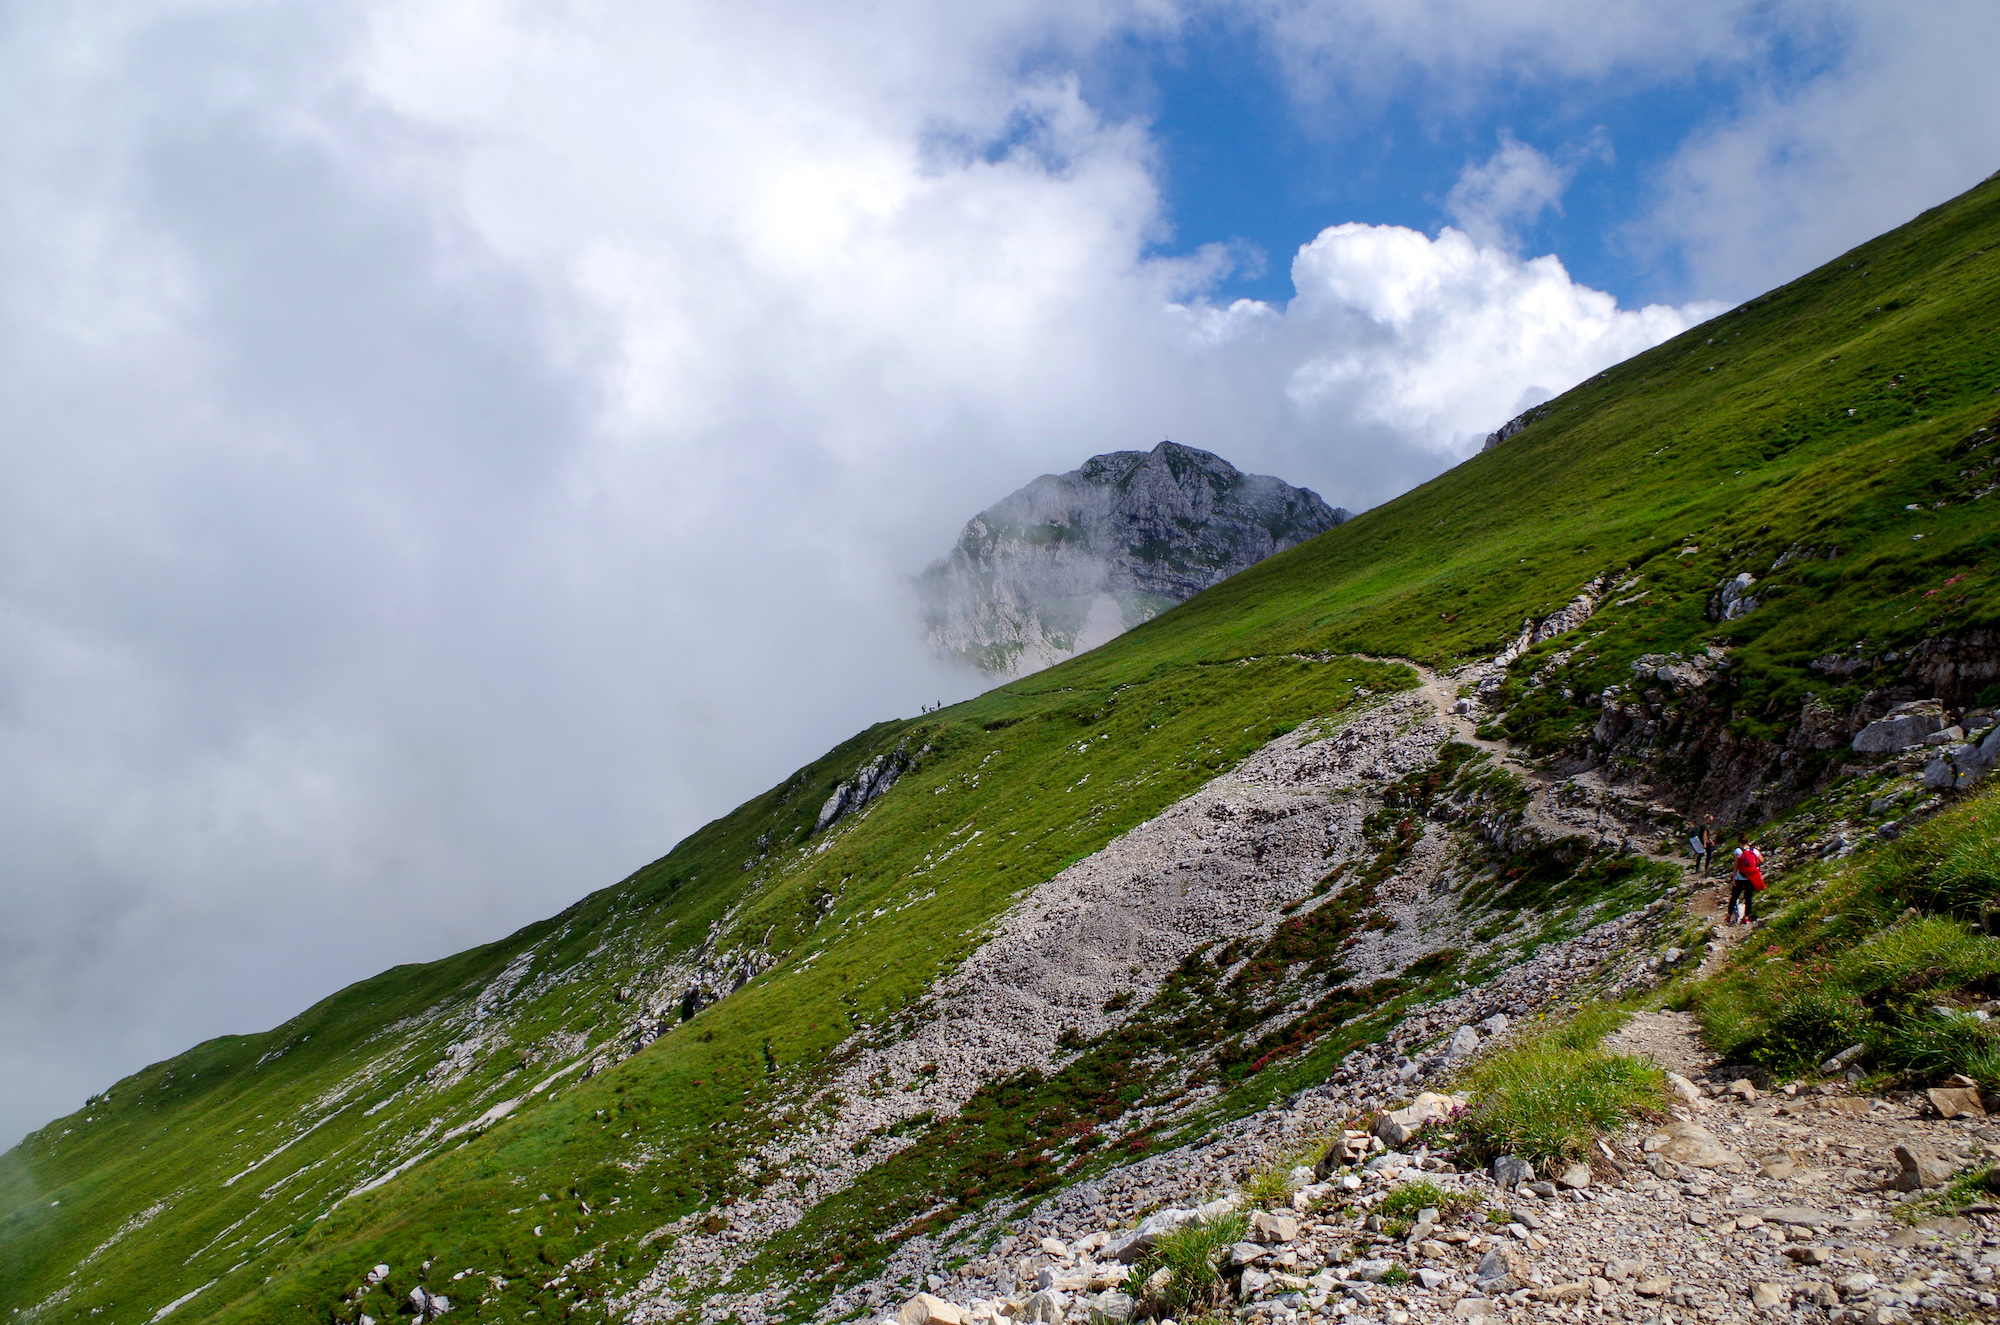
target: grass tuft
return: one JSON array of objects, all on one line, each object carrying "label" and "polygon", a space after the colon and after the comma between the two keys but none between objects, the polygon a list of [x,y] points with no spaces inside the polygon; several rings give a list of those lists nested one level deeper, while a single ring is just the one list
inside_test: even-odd
[{"label": "grass tuft", "polygon": [[1465,1141],[1480,1158],[1512,1153],[1540,1166],[1583,1159],[1593,1141],[1646,1110],[1664,1106],[1664,1072],[1649,1062],[1607,1054],[1599,1043],[1621,1021],[1619,1012],[1594,1008],[1502,1049],[1473,1069],[1465,1081],[1475,1099],[1460,1124]]},{"label": "grass tuft", "polygon": [[1248,1218],[1240,1212],[1230,1212],[1210,1218],[1197,1219],[1172,1230],[1159,1239],[1152,1254],[1141,1264],[1148,1274],[1162,1266],[1170,1272],[1166,1306],[1179,1318],[1210,1313],[1223,1302],[1225,1290],[1220,1266],[1230,1247],[1247,1236]]}]

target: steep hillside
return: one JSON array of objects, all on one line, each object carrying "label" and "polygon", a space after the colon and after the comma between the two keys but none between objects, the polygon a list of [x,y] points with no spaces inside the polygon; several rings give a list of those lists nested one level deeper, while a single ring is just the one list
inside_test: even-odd
[{"label": "steep hillside", "polygon": [[[860,1316],[938,1272],[1008,1277],[1021,1215],[1043,1199],[1123,1213],[1234,1162],[1240,1138],[1375,1105],[1449,1062],[1454,1029],[1488,1014],[1643,985],[1684,937],[1660,840],[1685,812],[1786,819],[1800,846],[1838,855],[1892,819],[1954,798],[1963,744],[1856,753],[1849,737],[1895,704],[1935,697],[1941,727],[2000,699],[1994,552],[2000,394],[2000,183],[1991,182],[1551,402],[1502,443],[1406,496],[1251,568],[1084,656],[941,712],[871,728],[621,882],[498,944],[354,985],[270,1033],[216,1040],[133,1076],[9,1152],[0,1182],[0,1304],[14,1321],[358,1320],[443,1295],[462,1319]],[[1259,1113],[1311,1086],[1314,1104]]]},{"label": "steep hillside", "polygon": [[936,653],[998,676],[1023,676],[1095,646],[1272,554],[1297,545],[1348,518],[1348,512],[1330,507],[1316,494],[1269,476],[1243,474],[1218,455],[1166,441],[1149,452],[1117,452],[1093,457],[1073,472],[1041,477],[969,520],[953,550],[917,578],[928,639]]}]

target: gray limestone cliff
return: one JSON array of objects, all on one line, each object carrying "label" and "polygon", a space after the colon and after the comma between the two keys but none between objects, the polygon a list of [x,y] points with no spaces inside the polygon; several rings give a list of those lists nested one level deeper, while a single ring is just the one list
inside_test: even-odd
[{"label": "gray limestone cliff", "polygon": [[927,637],[935,651],[995,675],[1022,676],[1098,645],[1264,558],[1305,541],[1350,517],[1313,493],[1270,476],[1246,474],[1209,452],[1164,441],[1149,452],[1127,451],[1098,455],[1067,475],[1043,475],[967,522],[955,548],[916,577]]}]

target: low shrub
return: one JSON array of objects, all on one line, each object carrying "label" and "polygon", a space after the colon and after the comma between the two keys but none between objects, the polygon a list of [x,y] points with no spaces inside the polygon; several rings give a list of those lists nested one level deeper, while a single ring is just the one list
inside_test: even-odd
[{"label": "low shrub", "polygon": [[1664,1072],[1649,1062],[1607,1054],[1600,1047],[1601,1038],[1620,1022],[1618,1012],[1593,1008],[1505,1048],[1476,1066],[1465,1080],[1475,1099],[1460,1123],[1462,1135],[1477,1157],[1512,1153],[1539,1165],[1582,1159],[1593,1141],[1641,1112],[1665,1106]]}]

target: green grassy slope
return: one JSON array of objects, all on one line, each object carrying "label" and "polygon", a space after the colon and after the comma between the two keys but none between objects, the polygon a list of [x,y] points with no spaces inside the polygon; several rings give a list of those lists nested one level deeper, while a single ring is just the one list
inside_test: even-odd
[{"label": "green grassy slope", "polygon": [[[1747,714],[1796,707],[1812,657],[1866,640],[1885,650],[2000,619],[2000,567],[1993,563],[1995,499],[1969,499],[1999,478],[2000,445],[1971,445],[1976,427],[2000,431],[2000,336],[1994,335],[2000,287],[2000,183],[1991,181],[1796,281],[1611,369],[1563,396],[1514,438],[1321,538],[1250,569],[1065,670],[1065,678],[1116,676],[1140,660],[1310,649],[1393,653],[1439,664],[1495,653],[1526,617],[1556,609],[1599,573],[1629,567],[1643,575],[1644,598],[1599,614],[1609,630],[1597,679],[1621,679],[1626,658],[1726,637],[1741,649]],[[1702,611],[1721,579],[1750,570],[1767,607],[1719,630]],[[1794,546],[1840,555],[1801,560],[1767,579],[1770,563]],[[1925,596],[1962,574],[1947,594]]]},{"label": "green grassy slope", "polygon": [[[352,986],[268,1034],[217,1040],[141,1072],[0,1160],[0,1311],[139,1321],[189,1293],[178,1320],[321,1319],[377,1260],[395,1271],[371,1303],[466,1267],[490,1303],[466,1315],[510,1320],[569,1311],[631,1283],[648,1264],[642,1240],[672,1218],[725,1205],[760,1181],[748,1151],[775,1131],[851,1035],[891,1037],[1013,898],[1235,764],[1278,732],[1411,682],[1406,670],[1325,655],[1359,652],[1443,661],[1487,655],[1601,573],[1641,577],[1594,618],[1590,646],[1569,663],[1576,695],[1623,678],[1633,656],[1721,642],[1734,646],[1733,720],[1750,733],[1778,731],[1809,692],[1848,704],[1853,687],[1806,666],[1826,651],[1905,649],[1918,639],[2000,625],[1991,562],[2000,497],[1979,499],[2000,448],[1974,436],[2000,413],[2000,184],[1990,182],[1836,262],[1583,384],[1511,440],[1391,503],[1237,577],[1084,657],[937,714],[871,728],[621,883],[499,943]],[[833,786],[874,756],[900,752],[914,764],[887,796],[820,835],[809,830]],[[1516,708],[1526,736],[1555,743],[1588,719],[1559,693]],[[1703,612],[1719,581],[1749,569],[1764,605],[1740,620],[1714,624]],[[1105,1084],[1076,1078],[1053,1094],[976,1100],[987,1111],[1073,1107]],[[728,995],[683,1024],[681,994],[693,981]],[[874,1217],[860,1209],[801,1226],[852,1231]],[[955,1174],[972,1162],[964,1149],[930,1158]],[[1767,568],[1795,545],[1822,554]]]}]

